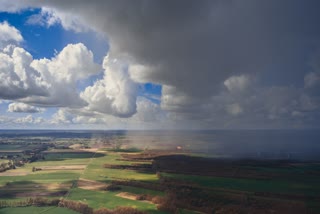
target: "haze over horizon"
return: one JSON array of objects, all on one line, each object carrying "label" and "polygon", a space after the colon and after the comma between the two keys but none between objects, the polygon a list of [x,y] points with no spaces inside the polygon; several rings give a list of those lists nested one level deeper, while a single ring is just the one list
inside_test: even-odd
[{"label": "haze over horizon", "polygon": [[0,0],[0,129],[197,129],[319,129],[320,109],[320,41],[319,14],[320,2],[315,0],[254,1],[182,0],[165,1],[157,0],[146,1],[114,0],[99,1],[71,0],[66,1],[32,0]]}]

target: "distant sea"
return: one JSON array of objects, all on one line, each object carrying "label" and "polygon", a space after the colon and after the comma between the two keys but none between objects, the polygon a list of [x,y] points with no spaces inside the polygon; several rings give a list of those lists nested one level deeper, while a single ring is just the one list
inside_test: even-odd
[{"label": "distant sea", "polygon": [[320,130],[225,130],[181,131],[166,131],[162,130],[156,131],[137,131],[115,130],[110,131],[94,130],[0,130],[0,138],[6,138],[19,137],[19,138],[36,136],[41,137],[66,138],[115,138],[119,137],[135,144],[139,143],[141,145],[145,144],[150,146],[158,144],[158,148],[169,146],[181,146],[183,149],[216,157],[235,158],[279,159],[316,160],[320,160]]}]

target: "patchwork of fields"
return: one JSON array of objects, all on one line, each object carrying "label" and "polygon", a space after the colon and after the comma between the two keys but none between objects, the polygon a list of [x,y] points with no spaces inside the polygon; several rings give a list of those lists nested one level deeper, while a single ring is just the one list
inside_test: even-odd
[{"label": "patchwork of fields", "polygon": [[26,214],[30,213],[31,214],[38,213],[55,214],[59,213],[60,214],[76,214],[78,213],[74,211],[69,209],[58,207],[18,207],[16,208],[4,208],[0,209],[0,213],[3,214]]},{"label": "patchwork of fields", "polygon": [[[113,179],[126,179],[131,178],[136,179],[157,181],[156,175],[143,174],[132,171],[128,172],[121,170],[108,170],[101,167],[105,163],[117,163],[117,158],[121,158],[120,154],[103,151],[92,152],[71,150],[52,150],[43,152],[44,158],[35,162],[29,163],[15,169],[8,170],[0,174],[0,200],[4,200],[12,202],[22,200],[29,197],[60,197],[85,203],[94,208],[106,207],[112,209],[121,206],[128,206],[157,213],[156,205],[150,203],[122,198],[117,196],[118,192],[105,191],[103,188],[109,185]],[[124,187],[125,191],[134,193],[141,192],[164,195],[163,193],[150,190],[145,190],[133,187]],[[17,213],[22,212],[20,208],[2,208],[0,213]],[[47,211],[44,209],[29,208],[24,210],[24,213],[44,212],[49,214],[51,209]],[[21,151],[13,150],[19,146],[14,145],[10,147],[14,152],[21,153]],[[61,213],[72,213],[67,210]],[[7,144],[5,147],[10,148]]]},{"label": "patchwork of fields", "polygon": [[28,145],[24,148],[20,145],[11,144],[0,145],[1,164],[14,165],[14,161],[37,156],[36,160],[27,162],[20,166],[15,166],[0,173],[0,213],[78,213],[73,210],[55,206],[46,206],[36,207],[24,204],[28,198],[47,198],[51,200],[68,200],[87,205],[93,211],[103,208],[114,209],[125,206],[149,213],[213,213],[262,213],[266,210],[275,213],[316,213],[320,211],[320,164],[276,161],[271,162],[245,161],[228,161],[190,155],[181,151],[169,150],[150,150],[142,151],[136,148],[114,149],[103,148],[89,149],[72,149],[68,148],[60,149],[47,148],[41,151],[36,144]]}]

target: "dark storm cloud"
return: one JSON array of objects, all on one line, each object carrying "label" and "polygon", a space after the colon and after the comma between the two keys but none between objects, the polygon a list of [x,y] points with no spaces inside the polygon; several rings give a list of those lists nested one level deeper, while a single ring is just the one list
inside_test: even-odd
[{"label": "dark storm cloud", "polygon": [[[162,107],[166,110],[188,114],[193,118],[222,118],[221,115],[230,115],[240,120],[241,116],[255,123],[259,123],[266,118],[273,120],[280,118],[288,122],[290,117],[298,117],[304,115],[305,110],[301,107],[310,101],[315,108],[307,111],[319,112],[318,93],[308,87],[319,80],[319,71],[313,66],[309,66],[310,60],[319,47],[320,38],[319,15],[320,2],[309,0],[258,1],[248,0],[242,1],[170,0],[138,0],[134,1],[126,0],[89,1],[83,0],[59,0],[47,1],[28,1],[37,6],[46,6],[67,14],[72,14],[87,25],[105,34],[110,42],[112,57],[126,57],[131,64],[142,65],[134,72],[130,73],[135,80],[154,82],[163,85]],[[229,84],[242,84],[237,79],[243,75],[251,80],[258,79],[245,93],[223,92],[227,88],[242,88],[242,85],[234,86]],[[269,95],[273,97],[268,100],[255,98]],[[292,103],[285,97],[291,97],[297,101]],[[224,84],[228,78],[230,83]],[[313,91],[312,95],[307,91]],[[253,98],[249,99],[248,94]]]},{"label": "dark storm cloud", "polygon": [[278,82],[287,84],[298,83],[304,77],[304,71],[299,70],[306,64],[305,59],[319,41],[318,10],[320,3],[316,1],[188,1],[177,0],[172,1],[137,1],[107,1],[42,1],[41,4],[55,7],[62,11],[73,13],[81,16],[86,23],[106,33],[110,41],[112,51],[114,55],[127,54],[136,62],[151,67],[144,75],[147,80],[173,86],[189,95],[207,97],[212,95],[222,81],[234,74],[263,72],[268,71],[274,75],[271,70],[278,72]]}]

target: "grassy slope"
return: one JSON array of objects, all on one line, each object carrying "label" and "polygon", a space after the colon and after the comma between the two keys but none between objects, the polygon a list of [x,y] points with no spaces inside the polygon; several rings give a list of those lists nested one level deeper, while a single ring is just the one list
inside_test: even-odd
[{"label": "grassy slope", "polygon": [[165,194],[164,192],[152,190],[140,188],[128,186],[121,186],[121,191],[124,192],[129,192],[135,194],[148,194],[154,196],[164,196]]},{"label": "grassy slope", "polygon": [[[66,153],[62,154],[54,153],[47,155],[45,160],[28,164],[13,171],[20,172],[26,172],[30,174],[23,176],[0,177],[0,191],[2,186],[9,182],[15,184],[15,182],[21,184],[24,182],[27,184],[60,183],[70,182],[81,178],[99,181],[108,183],[115,179],[131,179],[152,182],[157,182],[159,178],[154,174],[141,173],[132,170],[112,169],[103,168],[103,164],[118,164],[128,165],[136,162],[116,160],[121,158],[121,153],[115,152],[105,152],[104,155],[99,154],[92,158],[92,154],[70,154]],[[198,176],[166,173],[162,173],[163,176],[181,180],[195,183],[201,186],[212,188],[230,189],[243,191],[262,192],[285,193],[294,194],[317,195],[320,191],[320,184],[310,176],[303,173],[308,170],[319,171],[319,165],[307,165],[288,169],[272,169],[272,167],[260,167],[255,170],[275,172],[279,173],[279,170],[282,170],[284,174],[293,172],[297,174],[301,173],[301,177],[305,180],[282,179],[261,180],[232,178]],[[130,206],[153,213],[160,213],[153,204],[121,198],[115,195],[121,192],[128,192],[136,194],[165,195],[162,192],[133,187],[122,186],[121,190],[116,192],[94,191],[76,188],[72,189],[68,199],[85,202],[94,208],[106,207],[112,209],[118,206]],[[87,164],[86,170],[64,170],[31,172],[33,167],[48,166],[73,165],[79,164]],[[19,208],[8,208],[8,210],[4,209],[0,209],[0,213],[19,213]],[[26,213],[31,213],[34,208],[30,207]],[[58,213],[65,213],[63,211]]]},{"label": "grassy slope", "polygon": [[[113,179],[131,179],[147,181],[156,181],[157,179],[156,175],[152,174],[146,174],[128,170],[109,169],[103,168],[103,164],[107,163],[116,164],[129,164],[133,162],[125,161],[118,161],[117,158],[121,158],[120,154],[116,153],[108,153],[108,155],[94,158],[88,158],[87,154],[51,154],[47,156],[45,160],[28,164],[13,171],[20,172],[26,172],[30,174],[23,176],[6,176],[0,177],[0,186],[2,186],[9,182],[13,185],[20,186],[24,184],[27,185],[34,185],[46,183],[48,184],[70,182],[78,179],[80,175],[82,178],[106,182],[109,182]],[[77,200],[87,203],[94,208],[106,207],[111,209],[120,206],[130,206],[153,213],[162,213],[157,211],[156,210],[156,206],[149,203],[124,199],[115,195],[120,192],[102,192],[79,189],[75,188],[68,197],[68,199]],[[67,165],[72,165],[74,164],[88,164],[87,169],[85,170],[71,170],[43,171],[31,172],[33,167]],[[137,194],[164,195],[161,192],[132,187],[122,187],[122,192],[129,192]]]},{"label": "grassy slope", "polygon": [[[165,213],[156,210],[156,205],[150,203],[126,199],[116,196],[119,192],[128,192],[136,194],[164,195],[163,193],[158,191],[148,190],[140,188],[130,187],[125,187],[123,186],[121,190],[116,192],[100,191],[95,191],[80,189],[78,188],[72,189],[71,193],[68,197],[68,199],[80,201],[87,203],[94,208],[106,207],[112,209],[118,206],[128,206],[136,208],[147,211],[151,213]],[[129,170],[109,169],[103,168],[103,164],[107,163],[110,164],[129,164],[133,162],[115,160],[122,157],[117,153],[109,153],[105,156],[94,158],[90,161],[86,169],[80,177],[86,179],[101,181],[106,183],[110,182],[114,179],[133,179],[138,180],[155,182],[158,178],[153,174],[146,174],[133,171]]]},{"label": "grassy slope", "polygon": [[0,214],[33,214],[40,213],[51,214],[55,214],[59,213],[60,214],[77,214],[77,212],[65,208],[57,207],[20,207],[16,208],[1,208],[0,210]]},{"label": "grassy slope", "polygon": [[[136,172],[131,170],[109,169],[104,168],[102,164],[130,164],[135,162],[122,161],[116,160],[121,158],[121,154],[116,152],[109,152],[105,155],[97,154],[93,157],[93,153],[89,154],[81,153],[52,153],[46,154],[45,160],[43,160],[28,164],[27,165],[11,171],[17,173],[27,173],[27,175],[21,176],[0,176],[0,190],[6,191],[5,185],[10,183],[10,185],[18,188],[22,186],[36,186],[39,184],[53,184],[71,182],[78,179],[79,177],[92,180],[102,181],[107,183],[115,179],[132,179],[144,181],[156,182],[158,179],[156,175]],[[162,213],[156,210],[156,205],[150,203],[126,199],[116,196],[119,192],[129,192],[137,194],[164,195],[161,192],[139,188],[123,186],[121,191],[115,192],[105,192],[85,190],[77,188],[72,189],[68,199],[80,201],[87,203],[94,208],[106,207],[111,209],[120,206],[130,206],[153,213]],[[80,164],[87,164],[87,168],[84,170],[57,170],[32,172],[32,167],[52,166],[79,165]],[[28,207],[21,210],[20,208],[11,208],[1,209],[0,213],[37,213],[43,211],[45,208]],[[55,212],[62,213],[66,213],[62,210],[58,210],[54,207]],[[12,198],[11,200],[20,200]]]},{"label": "grassy slope", "polygon": [[35,174],[31,174],[23,176],[0,176],[0,186],[2,186],[9,182],[11,183],[16,182],[24,182],[45,183],[70,181],[78,178],[79,174],[70,172],[65,172],[62,171],[58,172],[52,172]]},{"label": "grassy slope", "polygon": [[117,207],[118,206],[128,206],[136,208],[143,210],[156,210],[156,206],[155,205],[150,203],[132,200],[126,199],[116,196],[119,192],[107,192],[93,191],[76,188],[72,190],[71,194],[69,195],[68,199],[79,201],[86,203],[91,207],[96,208],[106,207],[112,209]]},{"label": "grassy slope", "polygon": [[112,169],[108,169],[103,167],[103,164],[123,164],[125,165],[130,164],[135,162],[132,162],[115,160],[121,158],[121,155],[118,153],[108,153],[106,156],[98,157],[92,160],[88,166],[84,173],[81,177],[82,178],[93,180],[108,182],[114,179],[132,179],[136,180],[149,181],[153,182],[158,180],[157,176],[154,174],[150,174],[142,173],[130,170]]},{"label": "grassy slope", "polygon": [[[27,173],[27,175],[21,176],[0,176],[0,187],[9,182],[25,181],[27,182],[29,181],[37,183],[41,183],[60,182],[76,180],[82,172],[82,170],[60,170],[42,171],[32,172],[32,167],[51,166],[55,166],[78,165],[82,165],[88,164],[89,159],[85,153],[85,158],[83,154],[64,154],[61,156],[60,154],[50,154],[50,156],[44,160],[39,161],[27,164],[25,166],[9,171],[16,173]],[[57,158],[62,157],[62,159]],[[92,153],[90,157],[93,155]]]}]

